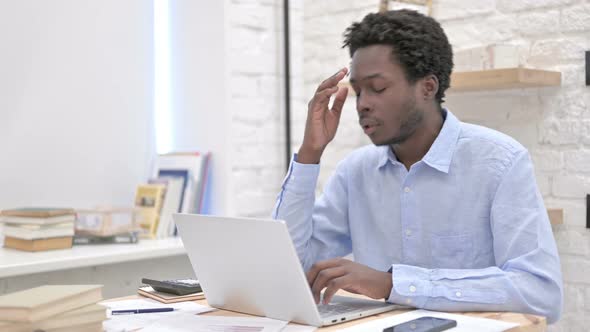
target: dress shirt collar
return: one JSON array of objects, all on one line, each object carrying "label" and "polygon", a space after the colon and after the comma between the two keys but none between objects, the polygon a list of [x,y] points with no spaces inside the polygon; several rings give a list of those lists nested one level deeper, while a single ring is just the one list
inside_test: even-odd
[{"label": "dress shirt collar", "polygon": [[[427,153],[423,158],[422,161],[431,167],[445,173],[448,173],[451,162],[457,143],[461,128],[460,122],[451,112],[444,108],[442,109],[444,121],[440,132]],[[393,164],[400,164],[395,155],[389,146],[380,146],[380,158],[378,164],[378,168],[385,166],[389,161]]]}]

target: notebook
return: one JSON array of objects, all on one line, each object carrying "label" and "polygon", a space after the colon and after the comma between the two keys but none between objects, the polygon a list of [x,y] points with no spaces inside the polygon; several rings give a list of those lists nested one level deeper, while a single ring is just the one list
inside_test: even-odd
[{"label": "notebook", "polygon": [[301,265],[294,248],[284,221],[259,219],[219,217],[191,214],[173,214],[174,219],[196,275],[202,287],[210,306],[227,310],[317,326],[330,325],[396,309],[405,307],[365,298],[336,296],[329,305],[316,305]]}]

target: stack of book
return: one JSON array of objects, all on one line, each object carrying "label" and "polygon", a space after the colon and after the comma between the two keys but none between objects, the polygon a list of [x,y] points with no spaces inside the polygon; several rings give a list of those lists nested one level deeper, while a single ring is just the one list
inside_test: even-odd
[{"label": "stack of book", "polygon": [[92,331],[103,331],[102,323],[107,317],[105,307],[97,304],[102,298],[102,285],[47,285],[0,296],[0,331],[7,332],[29,332],[34,331],[57,332]]},{"label": "stack of book", "polygon": [[5,237],[4,242],[4,247],[28,251],[41,251],[57,249],[71,248],[74,234],[74,224],[76,219],[76,215],[74,209],[62,208],[22,208],[0,211],[0,222],[4,222],[3,233]]},{"label": "stack of book", "polygon": [[154,290],[151,286],[147,285],[142,285],[138,290],[138,294],[158,301],[166,304],[180,302],[201,300],[205,298],[203,291],[184,295],[178,295],[169,293],[161,292]]}]

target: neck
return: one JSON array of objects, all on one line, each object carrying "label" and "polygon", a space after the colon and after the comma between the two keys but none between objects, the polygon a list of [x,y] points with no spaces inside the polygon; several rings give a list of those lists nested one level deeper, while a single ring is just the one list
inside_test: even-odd
[{"label": "neck", "polygon": [[391,145],[391,148],[394,152],[398,160],[409,170],[412,165],[422,159],[429,150],[438,135],[439,134],[443,124],[442,112],[437,107],[424,112],[424,116],[422,124],[407,140],[399,144]]}]

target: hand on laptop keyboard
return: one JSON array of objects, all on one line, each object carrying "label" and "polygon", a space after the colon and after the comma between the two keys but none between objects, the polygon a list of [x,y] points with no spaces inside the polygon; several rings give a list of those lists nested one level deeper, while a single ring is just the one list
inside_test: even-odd
[{"label": "hand on laptop keyboard", "polygon": [[311,288],[316,303],[320,303],[320,293],[324,291],[324,300],[330,302],[335,293],[340,289],[350,292],[367,296],[374,299],[384,299],[389,297],[393,286],[392,281],[392,275],[387,272],[376,270],[367,266],[342,258],[336,258],[323,261],[317,262],[307,271],[306,276]]}]

